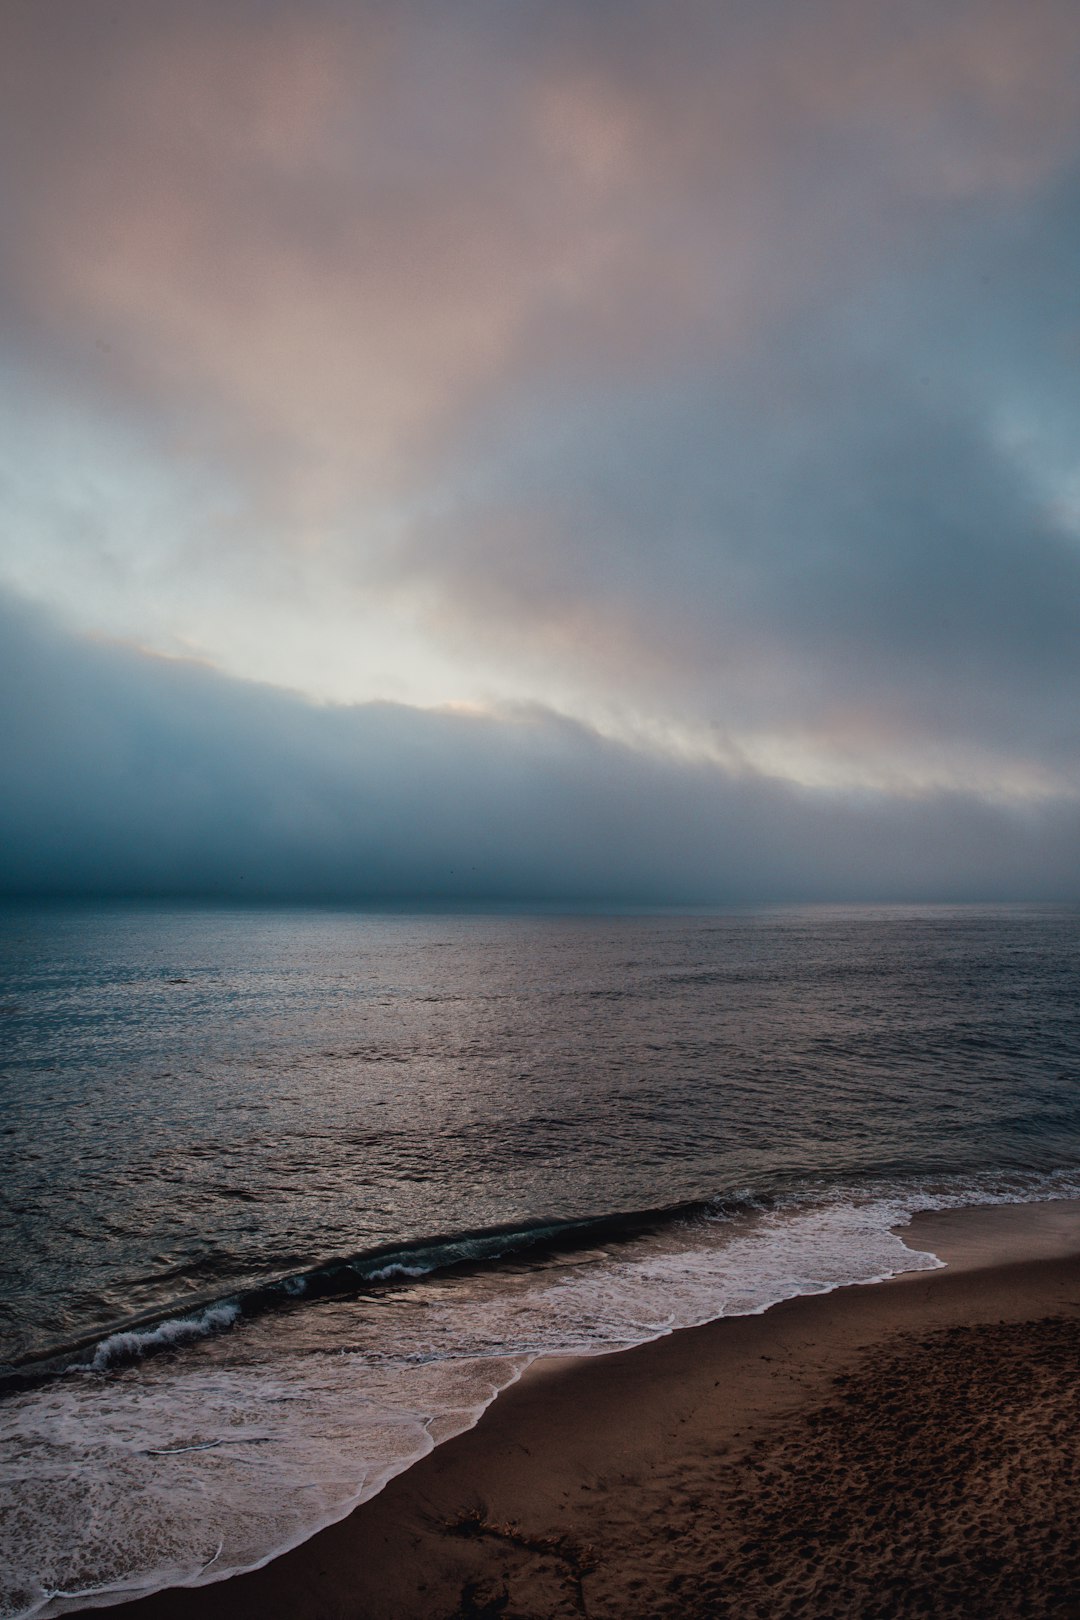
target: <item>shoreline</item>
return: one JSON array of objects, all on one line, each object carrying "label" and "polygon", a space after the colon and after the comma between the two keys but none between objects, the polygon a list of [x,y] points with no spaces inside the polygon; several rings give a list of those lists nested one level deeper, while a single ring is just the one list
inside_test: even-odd
[{"label": "shoreline", "polygon": [[[723,1318],[602,1356],[538,1359],[491,1403],[474,1427],[438,1445],[343,1519],[249,1573],[107,1605],[133,1620],[347,1620],[586,1616],[841,1614],[874,1614],[875,1590],[893,1581],[890,1613],[1016,1612],[1080,1614],[1080,1553],[1075,1532],[1057,1529],[1080,1518],[1080,1486],[1065,1481],[1073,1427],[1080,1417],[1071,1369],[1080,1366],[1080,1199],[923,1213],[898,1230],[910,1247],[939,1255],[945,1266],[787,1300],[758,1315]],[[850,1489],[843,1453],[861,1445],[877,1462],[862,1461],[868,1520],[858,1527],[859,1500],[848,1505],[849,1535],[797,1525],[804,1507],[782,1497],[805,1474],[806,1492],[827,1500]],[[1029,1524],[1017,1552],[1016,1483],[955,1490],[959,1476],[976,1477],[993,1446],[1006,1447],[994,1478],[1028,1472],[1057,1496],[1042,1518],[1057,1538],[1053,1555]],[[911,1484],[893,1479],[886,1503],[872,1481],[895,1470],[897,1446],[911,1454],[913,1433],[929,1448],[926,1458],[906,1455]],[[908,1531],[870,1553],[873,1526],[900,1502]],[[963,1388],[975,1368],[986,1410],[976,1410]],[[939,1592],[908,1611],[904,1593]],[[759,1519],[770,1527],[755,1541],[741,1532]],[[823,1476],[822,1435],[837,1454]],[[870,1433],[884,1409],[895,1430]]]}]

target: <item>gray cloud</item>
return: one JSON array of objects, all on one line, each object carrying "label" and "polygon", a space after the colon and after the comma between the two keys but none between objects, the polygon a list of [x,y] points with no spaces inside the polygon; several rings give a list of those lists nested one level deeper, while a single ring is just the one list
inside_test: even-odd
[{"label": "gray cloud", "polygon": [[961,776],[975,757],[1080,786],[1080,480],[1074,452],[1080,428],[1080,327],[1067,266],[1075,263],[1080,184],[1072,172],[1020,208],[980,203],[938,245],[921,241],[922,263],[864,280],[856,307],[821,297],[722,365],[710,353],[673,375],[542,402],[523,392],[474,443],[472,472],[458,505],[416,539],[402,566],[417,575],[433,571],[469,636],[522,639],[599,690],[621,681],[646,706],[650,696],[735,734],[773,725],[825,742],[850,728],[853,743],[956,756]]},{"label": "gray cloud", "polygon": [[[50,449],[11,448],[2,578],[140,645],[196,649],[225,667],[310,691],[456,698],[561,711],[605,730],[779,773],[927,795],[926,814],[967,824],[972,803],[1080,798],[1080,325],[1074,296],[1080,229],[1080,16],[1073,1],[707,0],[376,5],[86,0],[60,27],[50,8],[14,0],[2,19],[0,146],[9,247],[0,276],[0,312],[20,397],[77,424]],[[429,768],[445,747],[506,750],[538,796],[539,739],[560,737],[594,762],[609,758],[589,727],[432,719],[408,708],[292,712],[317,735],[415,738],[431,726]],[[727,807],[765,789],[758,777],[712,775],[611,747],[610,759],[656,780],[706,826],[714,781]],[[790,792],[783,802],[812,838],[823,801]],[[887,794],[863,806],[870,819],[901,812]]]},{"label": "gray cloud", "polygon": [[774,781],[638,754],[545,711],[483,719],[386,705],[329,708],[203,669],[73,637],[35,611],[6,600],[0,610],[0,738],[6,786],[0,818],[0,893],[233,896],[232,898],[667,903],[781,899],[1076,898],[1080,813],[1068,802],[1011,812],[956,793],[905,799],[801,792]]}]

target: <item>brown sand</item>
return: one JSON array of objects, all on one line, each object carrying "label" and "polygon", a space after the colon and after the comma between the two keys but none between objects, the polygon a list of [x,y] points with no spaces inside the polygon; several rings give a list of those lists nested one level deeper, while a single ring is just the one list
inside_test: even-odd
[{"label": "brown sand", "polygon": [[604,1358],[539,1364],[489,1409],[475,1430],[440,1447],[346,1520],[259,1571],[207,1587],[169,1592],[123,1607],[124,1620],[305,1620],[646,1620],[650,1617],[962,1617],[1080,1616],[1080,1208],[1064,1205],[917,1218],[908,1240],[948,1258],[949,1268],[781,1305],[762,1316],[724,1321]]}]

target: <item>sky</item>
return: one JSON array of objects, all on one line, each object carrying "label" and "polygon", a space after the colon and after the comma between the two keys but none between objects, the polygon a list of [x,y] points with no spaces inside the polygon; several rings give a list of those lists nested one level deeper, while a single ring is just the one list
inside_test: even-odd
[{"label": "sky", "polygon": [[0,753],[0,891],[702,903],[762,899],[1078,898],[1080,887],[1080,12],[1074,0],[808,0],[184,0],[7,0],[0,14]]}]

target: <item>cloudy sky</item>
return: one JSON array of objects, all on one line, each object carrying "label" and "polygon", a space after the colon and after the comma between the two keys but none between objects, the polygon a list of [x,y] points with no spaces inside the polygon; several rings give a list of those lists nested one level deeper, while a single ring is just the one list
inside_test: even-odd
[{"label": "cloudy sky", "polygon": [[0,605],[4,797],[0,886],[45,890],[646,899],[1078,896],[1080,864],[1080,9],[1074,0],[212,0],[6,0],[0,24]]}]

